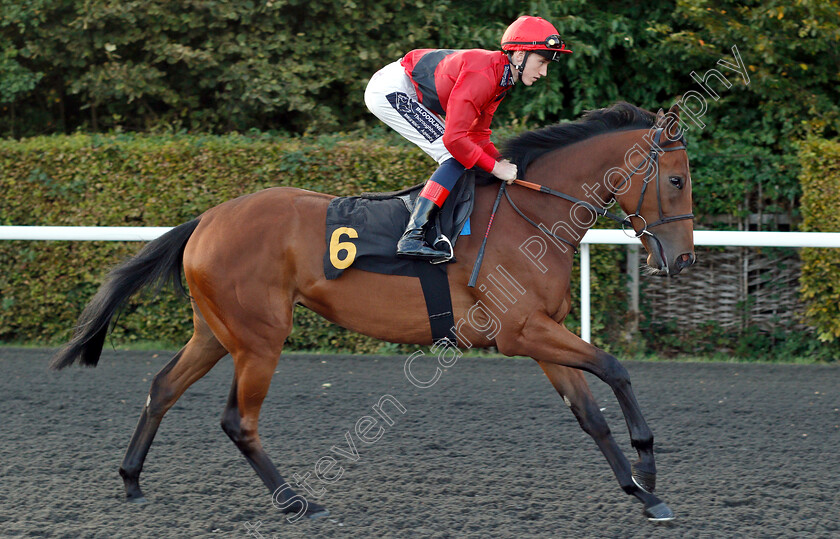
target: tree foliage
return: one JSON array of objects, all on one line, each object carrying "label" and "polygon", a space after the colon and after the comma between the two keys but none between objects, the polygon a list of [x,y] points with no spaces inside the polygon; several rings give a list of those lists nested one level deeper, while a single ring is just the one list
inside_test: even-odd
[{"label": "tree foliage", "polygon": [[[652,0],[644,4],[573,0],[567,2],[495,0],[480,3],[430,2],[423,0],[239,0],[129,1],[93,0],[0,0],[0,133],[21,136],[82,130],[228,132],[254,130],[306,134],[353,130],[379,125],[363,104],[363,89],[371,74],[412,48],[497,48],[504,27],[525,11],[551,20],[574,51],[532,88],[516,87],[497,113],[495,124],[517,130],[575,118],[584,110],[602,107],[622,99],[650,109],[669,106],[680,96],[693,91],[706,96],[705,128],[688,130],[697,197],[706,200],[714,213],[742,216],[752,213],[786,213],[796,220],[798,165],[792,143],[809,135],[832,137],[840,131],[840,4],[835,0],[762,1],[696,0]],[[702,77],[712,67],[724,73],[732,87],[711,81],[720,99],[706,95],[691,74]],[[732,62],[734,45],[748,68],[749,84],[717,63],[721,59]]]},{"label": "tree foliage", "polygon": [[[803,229],[807,231],[834,232],[840,230],[840,151],[840,143],[816,139],[810,139],[801,144],[800,157],[802,161],[803,209]],[[836,249],[804,249],[802,256],[803,265],[801,283],[801,295],[807,305],[806,314],[809,322],[817,328],[820,341],[840,341],[840,252]]]},{"label": "tree foliage", "polygon": [[[52,123],[27,125],[23,134],[79,127],[143,129],[163,124],[193,130],[279,129],[295,132],[346,129],[371,120],[362,103],[363,86],[375,70],[413,48],[432,47],[498,49],[503,28],[523,12],[522,4],[511,0],[494,0],[481,5],[417,0],[356,1],[350,0],[189,0],[178,2],[167,0],[113,2],[109,0],[0,0],[4,80],[17,89],[2,94],[33,110],[41,108]],[[710,112],[717,126],[738,132],[749,125],[756,140],[770,144],[805,131],[838,128],[838,3],[817,0],[753,2],[711,0],[651,1],[642,9],[631,3],[573,0],[565,2],[531,1],[526,11],[552,20],[575,53],[554,70],[548,81],[531,90],[517,88],[500,113],[505,121],[534,119],[542,123],[575,117],[586,109],[600,107],[620,99],[651,108],[670,104],[679,95],[696,86],[689,72],[703,72],[737,45],[750,66],[750,88],[729,92]],[[65,102],[63,119],[58,116],[56,100]]]},{"label": "tree foliage", "polygon": [[679,0],[673,18],[674,27],[667,30],[664,43],[678,54],[678,62],[701,75],[721,58],[735,45],[748,69],[749,85],[729,76],[732,88],[720,93],[720,101],[710,100],[706,127],[699,141],[693,172],[704,180],[696,184],[696,197],[718,199],[720,214],[787,212],[795,219],[800,188],[797,179],[799,168],[795,143],[809,135],[833,137],[840,131],[840,4],[835,1],[814,0],[745,2],[720,0]]},{"label": "tree foliage", "polygon": [[[298,132],[346,127],[359,119],[361,111],[352,109],[362,98],[348,99],[348,95],[362,95],[364,79],[386,60],[399,58],[401,48],[427,42],[435,20],[448,5],[442,2],[430,9],[420,0],[383,3],[363,7],[351,1],[327,0],[316,1],[284,0],[251,1],[193,0],[178,2],[167,0],[113,2],[109,0],[36,0],[27,4],[6,0],[0,5],[3,22],[1,42],[9,54],[24,57],[29,75],[45,74],[34,94],[16,93],[33,120],[19,131],[24,134],[45,133],[82,127],[94,130],[119,128],[141,130],[158,127],[211,131],[228,131],[255,128]],[[51,119],[44,124],[38,122],[42,115]]]}]

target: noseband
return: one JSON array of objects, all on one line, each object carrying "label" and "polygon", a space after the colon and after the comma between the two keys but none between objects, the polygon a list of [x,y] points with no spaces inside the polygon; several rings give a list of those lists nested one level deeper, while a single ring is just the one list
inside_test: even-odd
[{"label": "noseband", "polygon": [[[666,139],[660,143],[664,129],[660,127],[656,129],[648,156],[627,175],[619,185],[613,188],[613,197],[630,179],[634,175],[647,165],[642,188],[635,213],[623,218],[617,216],[606,209],[594,205],[588,202],[535,183],[515,179],[515,184],[569,201],[588,209],[597,215],[609,218],[619,223],[624,230],[628,226],[632,227],[636,238],[646,235],[657,237],[647,229],[664,224],[689,219],[694,219],[694,213],[665,217],[662,207],[660,188],[659,161],[659,153],[686,150],[687,146],[682,130],[678,132],[678,138],[672,139]],[[648,224],[640,214],[649,183],[656,179],[656,190],[659,220]],[[557,240],[566,243],[577,251],[577,244],[556,235],[544,226],[535,222],[524,214],[512,201],[502,182],[501,190],[514,210],[524,219],[532,225]],[[644,224],[641,232],[636,232],[632,225],[632,218],[641,219]],[[680,146],[661,148],[662,144],[669,144],[679,142]]]}]

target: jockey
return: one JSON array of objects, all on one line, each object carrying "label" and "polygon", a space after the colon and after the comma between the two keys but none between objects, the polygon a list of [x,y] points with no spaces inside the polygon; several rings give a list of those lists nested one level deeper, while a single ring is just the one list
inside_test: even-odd
[{"label": "jockey", "polygon": [[570,53],[553,25],[540,17],[522,16],[512,23],[504,33],[501,42],[502,51],[421,49],[409,52],[403,58],[384,67],[373,75],[365,90],[365,103],[371,112],[438,162],[440,166],[428,180],[417,199],[406,228],[397,246],[397,256],[429,260],[446,259],[450,253],[435,249],[425,241],[425,231],[465,169],[476,166],[509,183],[517,177],[517,167],[501,156],[490,139],[492,118],[499,104],[516,82],[529,86],[546,74],[549,61],[558,61],[562,53]]}]

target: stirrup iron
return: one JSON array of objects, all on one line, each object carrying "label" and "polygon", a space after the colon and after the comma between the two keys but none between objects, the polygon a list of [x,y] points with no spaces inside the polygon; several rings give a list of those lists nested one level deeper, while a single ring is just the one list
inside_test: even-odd
[{"label": "stirrup iron", "polygon": [[448,256],[433,260],[429,263],[434,264],[438,264],[445,263],[451,261],[454,257],[454,249],[452,244],[450,240],[446,235],[440,234],[435,239],[433,243],[433,247],[438,250],[438,243],[444,243],[448,248],[449,254]]}]

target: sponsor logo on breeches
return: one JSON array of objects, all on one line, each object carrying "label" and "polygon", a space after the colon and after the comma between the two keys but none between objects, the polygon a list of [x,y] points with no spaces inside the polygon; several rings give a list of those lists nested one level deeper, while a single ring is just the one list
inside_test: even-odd
[{"label": "sponsor logo on breeches", "polygon": [[411,98],[407,94],[400,92],[394,92],[386,96],[392,107],[419,133],[431,143],[443,136],[444,132],[444,127],[439,123],[438,119],[425,110],[419,103]]}]

